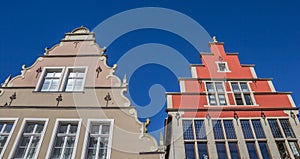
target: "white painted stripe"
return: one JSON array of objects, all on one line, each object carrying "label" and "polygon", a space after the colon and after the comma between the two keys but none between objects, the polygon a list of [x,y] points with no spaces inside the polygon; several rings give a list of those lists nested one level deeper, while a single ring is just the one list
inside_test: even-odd
[{"label": "white painted stripe", "polygon": [[180,86],[180,91],[182,92],[186,92],[185,85],[185,81],[184,80],[180,80],[180,84],[179,82]]},{"label": "white painted stripe", "polygon": [[292,106],[295,107],[296,107],[295,103],[291,95],[288,95],[288,97]]},{"label": "white painted stripe", "polygon": [[257,75],[255,70],[254,67],[250,67],[250,70],[253,78],[257,78]]},{"label": "white painted stripe", "polygon": [[276,92],[275,88],[272,81],[268,81],[269,86],[272,92]]},{"label": "white painted stripe", "polygon": [[167,95],[167,108],[172,108],[173,107],[172,100],[172,95]]},{"label": "white painted stripe", "polygon": [[191,68],[192,78],[198,78],[197,75],[196,67],[192,66]]}]

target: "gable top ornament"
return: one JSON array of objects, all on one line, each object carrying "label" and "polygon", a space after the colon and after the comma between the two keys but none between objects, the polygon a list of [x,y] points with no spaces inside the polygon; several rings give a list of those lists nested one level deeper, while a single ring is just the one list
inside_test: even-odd
[{"label": "gable top ornament", "polygon": [[79,33],[90,33],[90,30],[82,25],[81,27],[75,29],[70,33],[76,33],[74,34]]},{"label": "gable top ornament", "polygon": [[218,43],[216,36],[214,36],[212,37],[213,43]]}]

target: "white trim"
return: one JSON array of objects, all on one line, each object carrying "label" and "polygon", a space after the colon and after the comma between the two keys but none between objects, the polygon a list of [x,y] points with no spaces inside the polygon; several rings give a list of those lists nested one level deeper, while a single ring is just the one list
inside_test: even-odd
[{"label": "white trim", "polygon": [[[85,76],[83,78],[83,84],[81,90],[78,91],[82,91],[84,90],[85,82],[87,74],[88,66],[73,66],[71,67],[66,67],[66,70],[63,75],[64,76],[62,81],[61,84],[59,91],[64,92],[66,91],[64,90],[66,86],[69,72],[70,72],[70,69],[84,69],[84,72]],[[74,92],[72,91],[67,91],[70,92]]]},{"label": "white trim", "polygon": [[185,81],[184,80],[180,80],[179,85],[180,83],[180,92],[186,92],[185,83]]},{"label": "white trim", "polygon": [[173,106],[172,95],[167,95],[167,108],[172,108]]},{"label": "white trim", "polygon": [[257,75],[255,70],[254,67],[250,67],[250,71],[252,75],[253,78],[257,78]]},{"label": "white trim", "polygon": [[269,86],[272,92],[276,92],[275,88],[272,81],[268,81]]},{"label": "white trim", "polygon": [[38,156],[41,145],[43,141],[47,126],[49,119],[47,118],[24,118],[22,124],[20,128],[17,136],[15,141],[14,142],[12,149],[12,151],[10,153],[8,158],[13,158],[13,156],[14,156],[20,141],[19,141],[21,138],[23,134],[25,126],[28,121],[30,122],[31,121],[35,122],[36,121],[44,121],[44,125],[43,130],[41,134],[41,137],[34,156],[33,158],[36,159]]},{"label": "white trim", "polygon": [[[222,60],[222,62],[218,61],[216,63],[218,69],[217,72],[231,72],[228,66],[227,62],[223,62]],[[225,68],[226,70],[225,71],[221,71],[219,65],[220,64],[225,64]]]},{"label": "white trim", "polygon": [[291,94],[287,95],[290,102],[293,107],[296,107],[296,105],[291,95],[289,95]]},{"label": "white trim", "polygon": [[73,119],[65,118],[57,118],[55,124],[55,125],[52,132],[51,139],[50,143],[49,144],[47,153],[45,158],[48,159],[51,157],[54,141],[55,141],[57,132],[58,126],[60,122],[78,122],[77,133],[76,132],[76,137],[74,145],[74,148],[72,154],[72,159],[74,159],[75,158],[77,146],[79,138],[80,131],[82,120],[83,119],[80,119],[76,118],[78,119],[71,118]]},{"label": "white trim", "polygon": [[34,91],[41,91],[41,89],[45,76],[47,72],[47,70],[60,69],[62,69],[61,74],[59,81],[59,84],[57,92],[59,90],[61,81],[64,74],[65,68],[66,67],[43,67],[43,70],[41,75],[39,79],[35,89]]},{"label": "white trim", "polygon": [[2,151],[0,155],[0,158],[2,158],[5,151],[9,142],[10,142],[10,139],[12,135],[17,124],[19,118],[0,118],[0,122],[7,122],[5,121],[9,122],[13,122],[13,125],[6,141],[6,142],[3,147]]},{"label": "white trim", "polygon": [[192,78],[199,78],[197,76],[197,72],[196,67],[191,66],[193,67],[191,67]]},{"label": "white trim", "polygon": [[112,146],[113,134],[114,123],[114,119],[88,119],[87,124],[85,135],[84,141],[82,149],[83,149],[81,155],[81,159],[84,159],[86,155],[87,152],[86,152],[88,144],[89,132],[91,124],[91,123],[95,122],[93,123],[109,123],[110,125],[109,136],[107,152],[107,158],[105,159],[110,159]]}]

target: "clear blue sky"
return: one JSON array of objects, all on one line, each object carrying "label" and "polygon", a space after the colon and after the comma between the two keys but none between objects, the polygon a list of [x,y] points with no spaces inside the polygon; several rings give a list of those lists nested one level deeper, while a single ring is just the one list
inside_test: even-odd
[{"label": "clear blue sky", "polygon": [[[0,28],[1,32],[0,45],[0,79],[2,83],[9,74],[17,75],[20,73],[22,64],[31,65],[39,55],[43,54],[45,47],[51,47],[63,37],[64,33],[82,25],[92,29],[109,17],[126,10],[141,7],[160,7],[172,9],[187,15],[192,18],[204,27],[210,35],[217,35],[219,41],[225,42],[225,49],[229,52],[239,52],[240,63],[256,65],[255,69],[259,77],[273,78],[275,88],[279,91],[292,91],[297,106],[300,101],[300,73],[299,69],[300,49],[300,1],[294,0],[285,1],[281,0],[223,1],[202,1],[196,0],[184,1],[175,0],[171,1],[163,0],[133,0],[111,1],[76,1],[40,0],[38,1],[2,1],[0,7],[1,23]],[[144,43],[155,42],[170,46],[179,50],[190,63],[200,63],[199,55],[196,50],[181,38],[164,31],[152,29],[145,29],[132,32],[124,35],[109,47],[107,53],[109,57],[109,65],[116,63],[121,56],[130,49]],[[131,96],[139,106],[150,104],[149,89],[153,84],[162,84],[167,92],[180,91],[175,75],[163,66],[148,64],[136,70],[129,81]],[[163,109],[155,116],[151,115],[152,123],[150,127],[150,132],[162,127],[163,119],[166,115]],[[188,74],[190,70],[187,66],[186,70]],[[101,36],[98,41],[101,46]],[[164,98],[163,92],[160,92],[162,98]],[[203,48],[204,52],[208,48]]]}]

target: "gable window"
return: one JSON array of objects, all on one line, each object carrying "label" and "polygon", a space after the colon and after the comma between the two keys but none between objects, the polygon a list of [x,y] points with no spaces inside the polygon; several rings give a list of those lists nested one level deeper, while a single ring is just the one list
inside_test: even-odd
[{"label": "gable window", "polygon": [[218,72],[230,72],[230,70],[228,68],[227,62],[217,62],[218,70]]},{"label": "gable window", "polygon": [[109,159],[110,155],[112,140],[113,120],[90,120],[89,122],[86,139],[85,140],[86,146],[86,151],[84,156],[89,159],[89,158],[94,159]]},{"label": "gable window", "polygon": [[58,69],[54,68],[53,69],[49,68],[48,67],[45,71],[42,82],[40,89],[40,91],[44,92],[45,91],[57,91],[59,90],[59,86],[62,75],[63,68],[62,70],[62,68]]},{"label": "gable window", "polygon": [[[12,133],[14,128],[14,126],[16,122],[16,118],[12,120],[13,119],[3,120],[1,118],[0,125],[0,158],[2,158],[2,156],[5,150]],[[14,120],[15,120],[14,122],[13,120]]]},{"label": "gable window", "polygon": [[84,80],[86,75],[85,70],[84,68],[72,68],[68,69],[68,70],[66,82],[66,84],[64,90],[65,91],[67,92],[72,91],[82,91],[83,89]]},{"label": "gable window", "polygon": [[233,82],[231,83],[233,94],[234,94],[234,98],[236,103],[236,105],[254,105],[254,103],[252,97],[252,93],[249,88],[247,82]]},{"label": "gable window", "polygon": [[23,128],[19,138],[18,141],[14,155],[13,159],[18,159],[37,158],[37,157],[42,140],[46,125],[46,120],[25,120]]},{"label": "gable window", "polygon": [[209,105],[227,105],[225,91],[223,84],[223,82],[206,82],[207,95],[208,97]]}]

